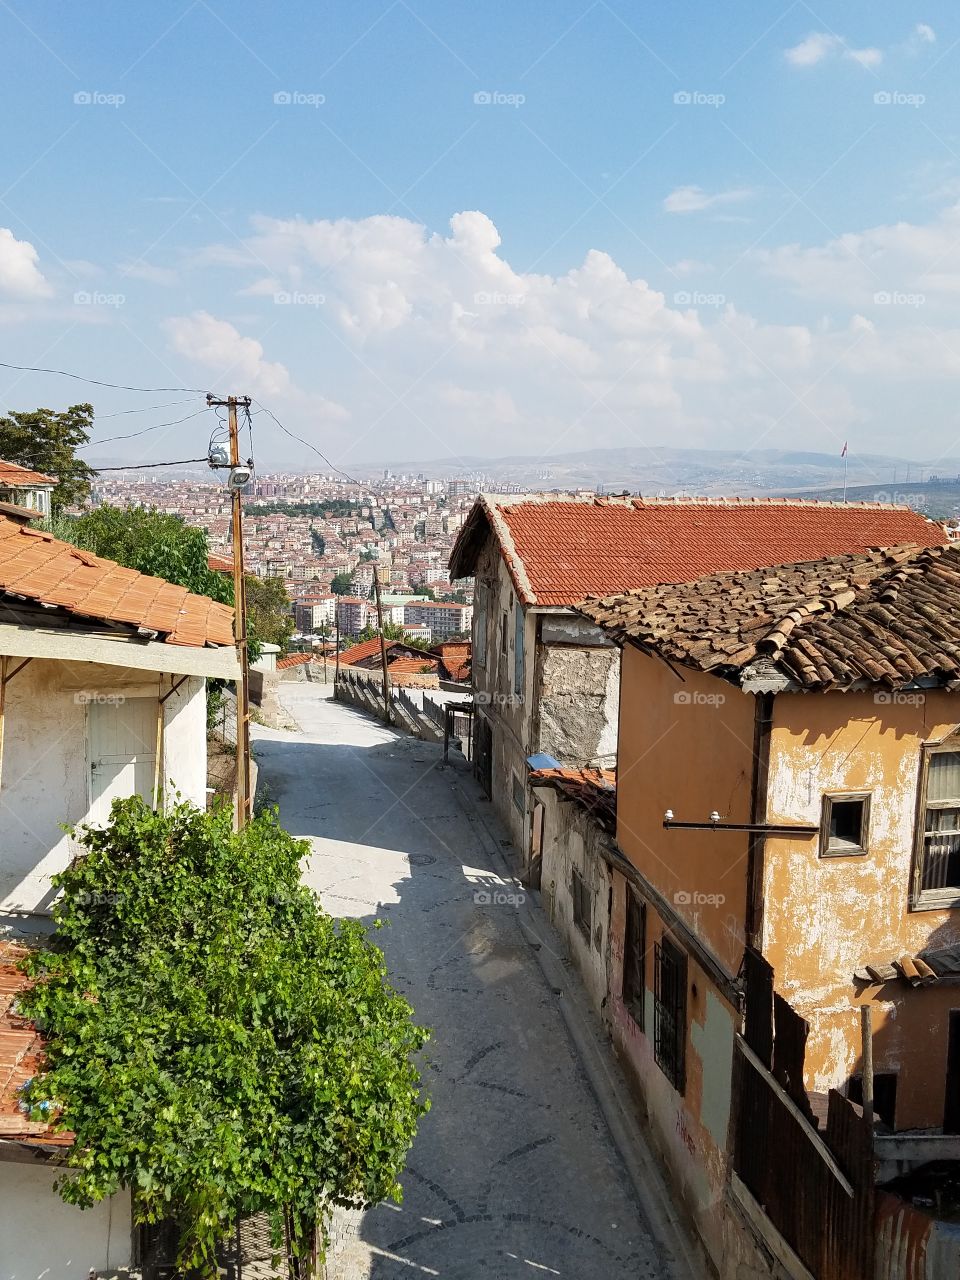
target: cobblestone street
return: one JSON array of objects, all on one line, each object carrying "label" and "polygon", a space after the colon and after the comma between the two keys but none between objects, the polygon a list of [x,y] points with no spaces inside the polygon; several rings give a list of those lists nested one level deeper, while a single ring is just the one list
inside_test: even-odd
[{"label": "cobblestone street", "polygon": [[639,1280],[686,1275],[659,1253],[546,981],[519,924],[510,885],[493,872],[474,782],[462,764],[443,770],[440,748],[396,733],[326,696],[322,685],[292,684],[283,687],[283,700],[303,732],[255,730],[261,784],[288,829],[313,841],[307,878],[332,914],[390,921],[377,940],[385,948],[393,982],[412,1002],[419,1022],[432,1028],[424,1075],[432,1101],[403,1174],[404,1201],[369,1210],[337,1243],[328,1261],[331,1280],[388,1280],[420,1274],[452,1280],[552,1276],[581,1280]]}]

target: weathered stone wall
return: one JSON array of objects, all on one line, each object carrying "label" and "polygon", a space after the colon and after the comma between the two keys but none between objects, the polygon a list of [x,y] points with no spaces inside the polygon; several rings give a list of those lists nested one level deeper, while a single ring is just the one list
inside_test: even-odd
[{"label": "weathered stone wall", "polygon": [[619,650],[614,648],[583,648],[571,645],[540,646],[537,657],[539,670],[539,727],[537,749],[553,756],[563,764],[580,765],[602,757],[604,766],[612,765],[616,759],[619,706]]}]

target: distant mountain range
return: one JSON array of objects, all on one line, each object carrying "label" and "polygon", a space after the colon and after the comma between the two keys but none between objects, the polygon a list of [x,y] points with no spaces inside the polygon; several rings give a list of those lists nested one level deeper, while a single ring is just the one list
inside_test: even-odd
[{"label": "distant mountain range", "polygon": [[[384,468],[395,474],[410,474],[441,478],[483,479],[484,487],[491,489],[506,485],[538,490],[604,487],[605,492],[639,492],[645,495],[688,493],[704,495],[767,495],[820,491],[843,486],[844,459],[832,454],[780,450],[740,451],[632,447],[563,453],[546,458],[534,455],[487,459],[475,457],[399,461],[353,468],[365,480],[382,476]],[[888,493],[934,474],[960,478],[960,460],[940,461],[934,465],[880,454],[850,455],[848,459],[848,486],[873,486]]]}]

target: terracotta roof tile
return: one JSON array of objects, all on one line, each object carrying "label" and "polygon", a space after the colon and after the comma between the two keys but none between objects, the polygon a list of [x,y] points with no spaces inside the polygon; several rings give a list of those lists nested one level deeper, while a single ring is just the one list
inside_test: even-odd
[{"label": "terracotta roof tile", "polygon": [[569,607],[588,595],[597,596],[669,582],[687,582],[705,574],[759,568],[763,565],[796,562],[902,544],[937,545],[947,541],[942,526],[905,507],[873,503],[835,503],[782,499],[646,500],[638,498],[585,499],[552,495],[481,495],[457,538],[449,563],[453,579],[472,575],[487,531],[493,530],[522,603]]},{"label": "terracotta roof tile", "polygon": [[531,771],[529,779],[531,786],[549,786],[587,811],[606,829],[612,832],[616,827],[616,775],[615,771],[586,767],[578,769],[561,767]]},{"label": "terracotta roof tile", "polygon": [[169,643],[199,647],[209,644],[226,646],[233,643],[233,609],[203,596],[194,595],[183,588],[124,567],[27,528],[0,515],[0,592],[17,594],[42,603],[56,605],[82,617],[122,623],[158,632]]},{"label": "terracotta roof tile", "polygon": [[715,674],[738,684],[746,678],[792,683],[793,687],[827,689],[874,683],[895,690],[923,680],[960,688],[960,544],[932,547],[909,546],[735,573],[708,575],[688,583],[663,585],[581,603],[580,610],[618,642],[627,642],[681,664]]},{"label": "terracotta roof tile", "polygon": [[29,950],[20,944],[7,940],[0,940],[0,1140],[11,1140],[47,1145],[69,1145],[72,1141],[72,1134],[55,1133],[47,1123],[31,1122],[20,1106],[19,1089],[35,1072],[42,1061],[42,1039],[33,1024],[14,1011],[14,1003],[18,994],[30,986],[30,981],[19,971],[18,963]]},{"label": "terracotta roof tile", "polygon": [[23,467],[17,464],[0,460],[0,485],[15,487],[32,487],[58,484],[56,478]]},{"label": "terracotta roof tile", "polygon": [[290,669],[302,665],[309,664],[312,660],[312,655],[303,653],[285,655],[277,659],[277,669],[280,670]]}]

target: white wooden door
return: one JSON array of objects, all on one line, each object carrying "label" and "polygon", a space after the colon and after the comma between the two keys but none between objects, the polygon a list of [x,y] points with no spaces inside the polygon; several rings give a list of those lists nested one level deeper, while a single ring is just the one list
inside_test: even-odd
[{"label": "white wooden door", "polygon": [[158,703],[156,699],[139,697],[116,702],[92,701],[88,704],[88,727],[90,770],[90,805],[87,822],[102,826],[109,818],[111,803],[116,798],[138,794],[152,804],[155,774]]}]

